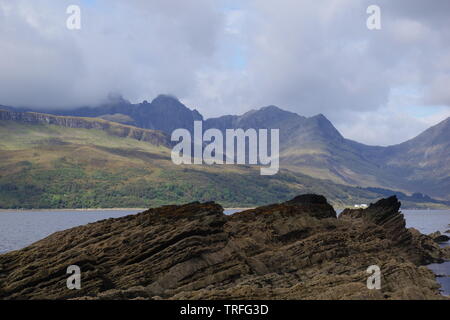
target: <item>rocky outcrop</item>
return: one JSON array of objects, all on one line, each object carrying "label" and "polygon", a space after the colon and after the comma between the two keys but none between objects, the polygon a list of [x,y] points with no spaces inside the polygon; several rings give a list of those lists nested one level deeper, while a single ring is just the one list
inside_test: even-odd
[{"label": "rocky outcrop", "polygon": [[378,201],[377,203],[371,205],[366,209],[347,209],[342,212],[340,216],[340,220],[350,220],[354,222],[359,220],[359,223],[374,227],[385,232],[387,238],[396,245],[404,248],[405,252],[408,252],[411,260],[418,264],[427,264],[442,260],[444,256],[439,246],[428,236],[422,235],[419,231],[412,228],[407,230],[406,225],[403,214],[399,211],[400,207],[400,203],[394,195],[392,197]]},{"label": "rocky outcrop", "polygon": [[[175,97],[171,95],[160,95],[150,102],[144,101],[138,104],[132,104],[120,95],[114,94],[110,94],[107,98],[101,105],[84,107],[72,109],[46,110],[41,110],[38,112],[53,114],[61,116],[88,117],[106,117],[107,120],[122,123],[130,124],[130,125],[146,129],[162,131],[169,135],[176,129],[181,128],[185,128],[192,132],[193,130],[194,121],[199,121],[203,120],[203,116],[196,110],[192,110],[188,108]],[[17,110],[20,111],[31,111],[29,110]],[[110,115],[117,115],[112,117]]]},{"label": "rocky outcrop", "polygon": [[162,145],[167,147],[171,145],[170,138],[164,133],[160,131],[143,129],[126,125],[123,125],[100,119],[96,119],[76,117],[57,116],[46,114],[31,112],[15,112],[3,110],[0,110],[0,121],[13,121],[31,124],[46,124],[62,126],[63,127],[89,129],[102,130],[113,136],[125,137],[148,142],[157,146]]},{"label": "rocky outcrop", "polygon": [[[442,262],[447,253],[429,238],[415,230],[406,230],[403,216],[398,211],[400,204],[395,197],[379,201],[364,210],[346,210],[337,218],[334,210],[322,196],[306,195],[281,204],[276,204],[245,211],[229,216],[223,215],[223,208],[214,203],[193,203],[181,206],[168,206],[148,210],[139,214],[116,219],[110,219],[56,233],[26,248],[0,256],[0,297],[4,299],[195,299],[445,299],[439,293],[435,275],[421,264],[432,262]],[[82,290],[67,290],[66,285],[68,265],[78,265],[82,272]],[[381,290],[367,289],[368,267],[376,264],[381,270]]]},{"label": "rocky outcrop", "polygon": [[446,242],[450,240],[450,237],[449,237],[446,235],[441,234],[441,232],[437,231],[433,233],[428,235],[431,238],[436,242],[438,243],[442,243]]}]

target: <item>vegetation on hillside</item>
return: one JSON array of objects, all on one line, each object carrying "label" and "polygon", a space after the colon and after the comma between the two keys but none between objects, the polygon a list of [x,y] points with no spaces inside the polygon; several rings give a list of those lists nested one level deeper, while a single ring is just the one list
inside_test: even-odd
[{"label": "vegetation on hillside", "polygon": [[[104,131],[96,130],[66,128],[53,125],[33,125],[0,120],[0,208],[77,208],[152,207],[168,204],[178,204],[196,201],[215,201],[226,207],[250,207],[284,201],[303,193],[315,193],[324,194],[337,208],[360,203],[370,203],[383,195],[379,191],[341,185],[284,170],[274,176],[260,176],[258,167],[242,166],[175,166],[170,159],[170,150],[164,147],[156,147],[147,142],[113,136]],[[418,202],[408,202],[407,197],[404,201],[405,206],[421,207],[440,206],[436,204]]]}]

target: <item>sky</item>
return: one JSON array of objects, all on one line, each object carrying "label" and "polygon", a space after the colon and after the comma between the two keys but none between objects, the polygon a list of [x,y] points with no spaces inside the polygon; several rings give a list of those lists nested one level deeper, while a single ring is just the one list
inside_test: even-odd
[{"label": "sky", "polygon": [[[345,137],[371,145],[389,145],[402,142],[450,116],[450,26],[448,22],[449,0],[320,0],[227,0],[0,0],[0,104],[41,108],[65,108],[102,103],[110,93],[119,93],[134,103],[152,99],[159,94],[173,94],[190,108],[197,108],[206,118],[229,114],[239,114],[268,105],[275,105],[304,116],[324,114]],[[81,30],[69,30],[66,26],[68,5],[78,5],[81,10]],[[366,25],[368,5],[378,5],[381,11],[381,30],[369,30]]]}]

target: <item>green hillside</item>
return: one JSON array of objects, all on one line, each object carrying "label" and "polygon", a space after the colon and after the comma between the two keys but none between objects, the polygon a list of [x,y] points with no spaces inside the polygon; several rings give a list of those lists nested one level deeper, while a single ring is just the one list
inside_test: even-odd
[{"label": "green hillside", "polygon": [[[287,200],[299,194],[312,192],[323,194],[338,208],[359,203],[369,203],[383,196],[381,193],[360,188],[341,185],[284,170],[274,176],[261,176],[258,167],[240,166],[175,166],[170,159],[170,149],[163,146],[154,146],[148,142],[116,136],[102,130],[73,128],[44,124],[27,124],[14,121],[0,121],[0,208],[83,208],[148,207],[196,201],[215,201],[226,207],[249,207]],[[406,206],[419,207],[443,207],[439,204],[403,201]]]}]

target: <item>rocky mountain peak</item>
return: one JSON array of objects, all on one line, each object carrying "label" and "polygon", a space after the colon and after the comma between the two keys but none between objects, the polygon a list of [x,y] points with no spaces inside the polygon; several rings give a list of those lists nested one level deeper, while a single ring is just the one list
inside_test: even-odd
[{"label": "rocky mountain peak", "polygon": [[[171,116],[176,119],[181,117],[187,120],[203,120],[203,116],[196,110],[192,110],[187,107],[176,97],[172,95],[163,94],[158,96],[151,102],[151,106],[153,115],[157,117],[162,116],[166,117]],[[174,113],[168,116],[167,112],[171,112]]]},{"label": "rocky mountain peak", "polygon": [[151,103],[153,105],[182,105],[182,104],[177,97],[169,94],[161,94],[156,97],[156,99],[155,97]]},{"label": "rocky mountain peak", "polygon": [[328,119],[322,114],[318,114],[318,115],[308,118],[309,121],[312,126],[316,127],[316,130],[322,135],[332,138],[344,139],[342,135],[340,133]]},{"label": "rocky mountain peak", "polygon": [[289,111],[284,110],[278,107],[273,105],[268,105],[270,106],[263,107],[258,110],[253,111],[253,115],[266,115],[271,116],[276,118],[292,116],[294,117],[303,118],[297,114]]},{"label": "rocky mountain peak", "polygon": [[[305,118],[293,113],[282,109],[276,106],[272,105],[249,111],[240,116],[225,116],[213,119],[208,119],[209,123],[226,122],[234,128],[244,128],[242,129],[253,128],[257,129],[262,128],[274,128],[279,129],[282,125],[287,126],[287,122],[303,121]],[[219,126],[219,128],[224,126]]]}]

